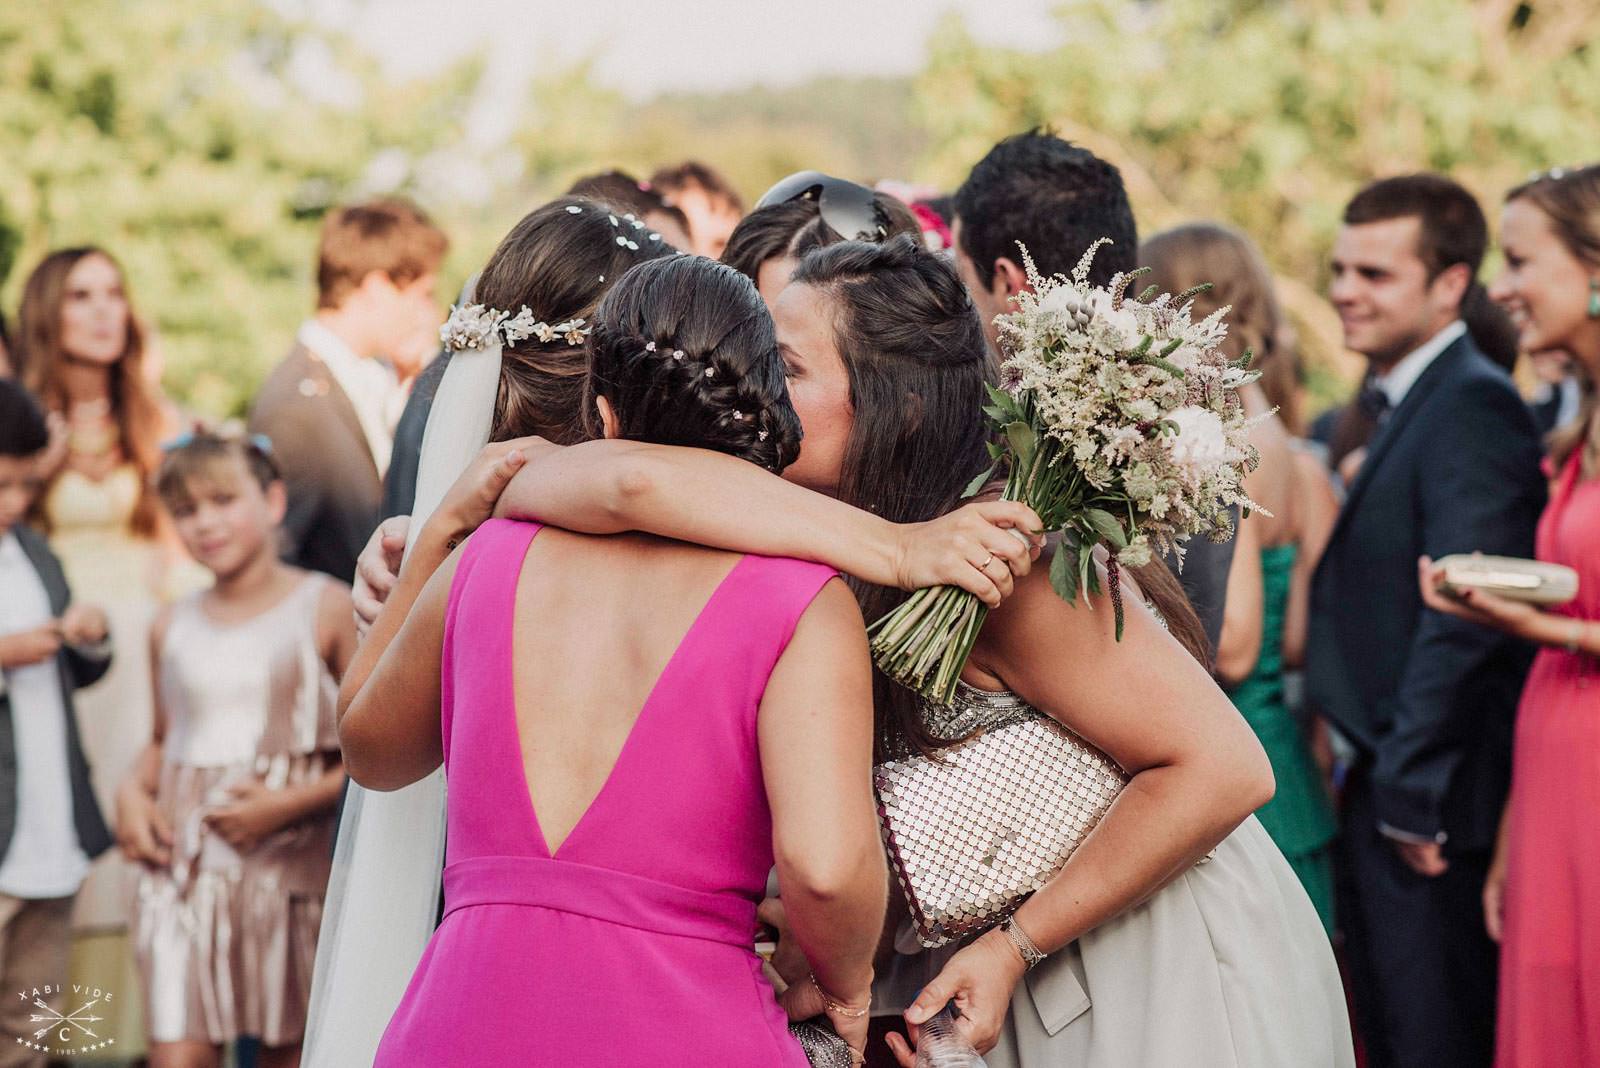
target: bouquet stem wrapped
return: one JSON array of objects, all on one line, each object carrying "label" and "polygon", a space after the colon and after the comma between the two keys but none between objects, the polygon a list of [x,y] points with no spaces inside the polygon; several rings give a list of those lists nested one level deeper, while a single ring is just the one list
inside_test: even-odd
[{"label": "bouquet stem wrapped", "polygon": [[[1141,272],[1117,276],[1109,287],[1089,287],[1086,280],[1098,242],[1069,276],[1041,277],[1023,249],[1032,291],[1018,297],[1019,311],[1001,317],[1002,381],[983,410],[998,432],[990,451],[994,464],[967,488],[971,497],[1005,468],[1003,499],[1025,503],[1039,515],[1047,532],[1060,535],[1048,572],[1054,591],[1068,601],[1102,591],[1094,550],[1103,545],[1109,555],[1107,582],[1119,641],[1124,627],[1119,568],[1144,565],[1156,550],[1181,552],[1182,542],[1197,532],[1224,539],[1232,535],[1232,507],[1257,508],[1243,493],[1242,479],[1257,463],[1238,390],[1257,376],[1248,370],[1250,353],[1233,362],[1218,348],[1227,334],[1222,310],[1198,323],[1190,322],[1188,301],[1196,291],[1173,297],[1148,290],[1137,299],[1126,298],[1127,285]],[[954,586],[921,589],[870,628],[875,659],[885,674],[936,702],[948,703],[988,611],[976,597]]]}]

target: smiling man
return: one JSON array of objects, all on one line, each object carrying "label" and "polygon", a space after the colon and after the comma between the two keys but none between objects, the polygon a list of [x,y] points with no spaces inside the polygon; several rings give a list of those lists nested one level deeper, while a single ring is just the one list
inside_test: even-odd
[{"label": "smiling man", "polygon": [[1329,296],[1340,314],[1346,346],[1366,356],[1372,368],[1369,404],[1380,420],[1314,580],[1308,667],[1309,696],[1359,753],[1344,790],[1339,924],[1345,930],[1359,1023],[1372,1068],[1418,1065],[1487,1066],[1492,1056],[1496,952],[1485,931],[1480,897],[1508,783],[1513,716],[1530,651],[1494,632],[1423,609],[1417,585],[1417,557],[1476,551],[1528,558],[1544,493],[1536,431],[1509,377],[1474,346],[1460,317],[1487,244],[1487,222],[1470,192],[1440,175],[1415,175],[1374,182],[1349,202],[1334,248]]}]

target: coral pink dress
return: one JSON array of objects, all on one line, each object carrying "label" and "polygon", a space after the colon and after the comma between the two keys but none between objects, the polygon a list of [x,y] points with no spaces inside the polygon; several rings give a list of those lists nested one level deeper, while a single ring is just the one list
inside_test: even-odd
[{"label": "coral pink dress", "polygon": [[816,564],[751,556],[742,558],[714,592],[652,689],[604,787],[553,857],[546,847],[524,775],[512,683],[513,614],[518,574],[537,525],[494,520],[479,528],[460,560],[448,603],[443,651],[442,720],[448,811],[444,915],[381,1042],[375,1064],[382,1068],[649,1064],[657,1068],[807,1068],[753,949],[757,910],[772,862],[771,823],[757,747],[757,709],[770,675],[801,616],[833,572]]},{"label": "coral pink dress", "polygon": [[[1537,1068],[1600,1064],[1600,821],[1600,658],[1544,647],[1534,663],[1518,710],[1509,819],[1509,847],[1499,995],[1497,1065],[1501,1068]],[[1581,589],[1575,601],[1555,611],[1576,618],[1600,622],[1600,479],[1580,480],[1576,454],[1563,472],[1538,529],[1538,558],[1578,569]]]}]

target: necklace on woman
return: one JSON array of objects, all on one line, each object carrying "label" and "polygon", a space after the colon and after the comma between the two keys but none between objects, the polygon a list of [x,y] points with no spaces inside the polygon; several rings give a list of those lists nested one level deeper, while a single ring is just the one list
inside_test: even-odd
[{"label": "necklace on woman", "polygon": [[111,414],[110,399],[102,398],[96,400],[72,403],[67,412],[67,446],[69,454],[75,457],[100,458],[114,451],[120,442],[120,429]]}]

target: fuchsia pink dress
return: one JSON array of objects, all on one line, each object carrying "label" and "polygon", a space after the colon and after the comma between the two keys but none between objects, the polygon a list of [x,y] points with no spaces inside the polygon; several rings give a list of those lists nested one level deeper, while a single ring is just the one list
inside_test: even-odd
[{"label": "fuchsia pink dress", "polygon": [[525,780],[513,695],[513,613],[518,574],[537,525],[495,519],[480,528],[463,553],[450,595],[443,648],[442,722],[449,811],[443,918],[385,1034],[375,1063],[383,1068],[620,1065],[807,1068],[753,950],[757,909],[772,862],[771,823],[757,747],[757,709],[771,672],[805,609],[834,572],[817,564],[745,556],[716,589],[656,682],[605,786],[553,857],[546,848]]},{"label": "fuchsia pink dress", "polygon": [[[1600,822],[1600,659],[1554,647],[1541,649],[1527,680],[1517,716],[1509,819],[1496,1059],[1499,1068],[1542,1068],[1600,1064]],[[1575,454],[1561,473],[1538,530],[1537,557],[1578,569],[1581,584],[1575,601],[1554,611],[1600,627],[1600,479],[1580,480],[1579,456]]]}]

